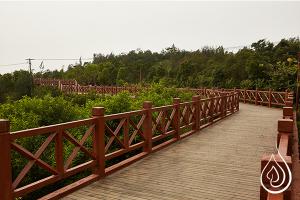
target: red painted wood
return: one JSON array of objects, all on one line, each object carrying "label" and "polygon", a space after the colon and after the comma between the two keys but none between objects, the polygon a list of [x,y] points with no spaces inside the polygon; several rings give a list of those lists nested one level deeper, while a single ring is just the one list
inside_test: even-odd
[{"label": "red painted wood", "polygon": [[0,150],[1,154],[0,161],[0,189],[1,187],[0,198],[2,200],[11,200],[13,197],[12,188],[12,184],[11,163],[11,158],[10,137],[10,132],[9,134],[10,128],[10,124],[8,120],[0,120]]},{"label": "red painted wood", "polygon": [[[93,169],[94,178],[90,179],[82,179],[76,183],[80,185],[73,184],[58,191],[59,196],[67,193],[83,184],[96,180],[117,170],[145,156],[152,151],[156,151],[194,133],[198,130],[208,126],[224,117],[229,116],[233,111],[237,111],[239,101],[238,94],[233,92],[226,93],[224,89],[224,96],[221,97],[221,92],[214,90],[205,90],[206,93],[212,95],[210,98],[200,100],[199,96],[193,96],[193,101],[189,102],[180,103],[180,99],[174,99],[174,104],[160,107],[152,108],[150,102],[144,102],[144,110],[135,111],[104,116],[104,108],[93,108],[92,113],[93,117],[89,119],[81,120],[16,132],[14,135],[4,134],[9,136],[8,145],[10,149],[10,141],[12,141],[11,146],[30,160],[27,168],[18,176],[15,188],[18,184],[27,173],[34,162],[50,171],[53,175],[16,189],[14,191],[14,197],[22,196],[28,193],[55,182],[76,174],[87,169]],[[45,134],[51,135],[34,155],[14,142],[16,139],[33,136]],[[55,142],[55,153],[56,167],[53,168],[43,161],[38,158],[53,139]],[[105,161],[117,157],[141,147],[144,147],[144,152],[129,158],[108,168],[105,168]],[[80,150],[90,156],[91,160],[85,163],[70,168],[72,161]],[[75,128],[82,126],[90,126],[79,142],[66,129]],[[63,140],[68,140],[76,146],[67,160],[64,160],[63,151]],[[121,144],[121,149],[113,152],[105,154],[105,153],[114,140]],[[93,138],[93,151],[91,152],[84,147],[84,143],[91,134]],[[105,124],[111,120],[120,120],[120,125],[113,131]],[[175,137],[152,148],[152,143],[161,140],[173,134]],[[132,145],[133,140],[137,135],[141,135],[144,141]],[[120,132],[121,128],[125,129],[124,141],[116,137]],[[133,116],[141,116],[141,120],[136,124],[129,118]],[[152,135],[154,130],[158,130],[162,133],[154,137]],[[104,137],[110,137],[109,141],[105,149]],[[152,113],[157,112],[159,116],[152,120]],[[135,131],[129,136],[129,126]],[[3,142],[3,134],[0,134],[0,142]],[[5,161],[1,156],[0,163],[5,163]],[[0,184],[7,181],[6,177],[4,181],[0,179]],[[222,107],[225,115],[221,117]],[[5,186],[12,187],[11,183]],[[113,88],[116,93],[118,88]],[[0,123],[0,128],[5,126]],[[1,169],[6,165],[1,165]],[[191,127],[192,129],[184,130]],[[224,100],[222,106],[222,98]],[[13,193],[11,188],[11,195]]]},{"label": "red painted wood", "polygon": [[175,130],[175,139],[176,137],[179,141],[180,137],[180,98],[174,98],[173,101],[173,105],[175,109],[175,113],[173,121],[174,126]]},{"label": "red painted wood", "polygon": [[94,143],[93,141],[94,146],[93,146],[97,161],[97,168],[95,169],[95,173],[100,177],[104,177],[105,173],[105,144],[104,140],[105,130],[105,122],[104,117],[105,109],[102,107],[94,107],[92,110],[93,119],[94,117],[96,120],[95,126]]},{"label": "red painted wood", "polygon": [[150,153],[152,150],[152,112],[151,107],[152,109],[152,103],[149,101],[147,101],[143,103],[143,108],[145,112],[145,118],[143,124],[142,124],[144,132],[144,136],[145,140],[144,147],[143,151],[147,153]]}]

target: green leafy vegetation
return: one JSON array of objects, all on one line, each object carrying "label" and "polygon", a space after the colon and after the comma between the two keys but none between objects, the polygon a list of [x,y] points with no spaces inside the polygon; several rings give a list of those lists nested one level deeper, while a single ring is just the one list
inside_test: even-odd
[{"label": "green leafy vegetation", "polygon": [[174,88],[166,88],[160,84],[154,84],[146,90],[142,90],[140,93],[133,95],[126,91],[119,93],[116,95],[99,95],[95,93],[81,94],[68,94],[64,95],[62,94],[58,95],[56,90],[41,87],[36,89],[39,95],[34,97],[25,96],[21,99],[16,101],[9,101],[0,105],[0,118],[9,119],[11,122],[11,130],[14,131],[54,124],[91,117],[91,111],[93,107],[98,107],[100,106],[105,107],[105,114],[112,114],[141,109],[144,101],[152,101],[154,106],[159,106],[172,104],[173,98],[178,97],[182,99],[182,101],[190,101],[193,94],[189,92],[179,91]]},{"label": "green leafy vegetation", "polygon": [[[108,95],[99,95],[94,93],[84,94],[58,94],[55,89],[44,87],[36,88],[35,97],[25,96],[19,100],[13,101],[9,101],[0,105],[0,118],[9,119],[11,122],[11,131],[15,131],[60,123],[80,119],[84,119],[91,116],[91,109],[96,106],[102,106],[106,109],[105,114],[111,114],[125,112],[127,111],[141,109],[144,101],[149,100],[153,102],[153,106],[158,106],[171,104],[174,97],[181,97],[183,102],[190,100],[193,94],[189,92],[178,91],[174,88],[166,88],[160,84],[154,84],[146,90],[144,90],[134,96],[126,91],[120,93],[112,96]],[[46,187],[22,198],[23,199],[36,199],[45,194],[85,176],[91,172],[86,171],[63,181],[61,181],[57,184]],[[27,137],[20,139],[15,141],[30,152],[36,152],[46,139],[46,135],[38,135],[40,136]],[[34,165],[22,182],[20,186],[28,184],[46,177],[51,174],[36,165]],[[12,152],[13,179],[17,176],[26,164],[28,160],[13,150]],[[55,150],[53,142],[47,148],[40,158],[45,161],[51,166],[55,166]],[[74,137],[80,140],[85,132],[87,131],[88,127],[73,128],[68,130]],[[72,152],[75,146],[66,140],[64,142],[64,159],[65,161]],[[80,151],[71,166],[75,166],[84,162],[88,161],[89,157]],[[92,141],[90,138],[84,143],[88,149],[92,149]],[[119,122],[111,121],[109,126],[117,126]],[[137,123],[139,118],[131,119]],[[112,145],[112,149],[117,148]],[[125,158],[116,158],[120,160]],[[136,138],[138,141],[140,138]]]},{"label": "green leafy vegetation", "polygon": [[[144,101],[149,101],[153,102],[153,107],[172,104],[174,97],[180,97],[182,102],[191,100],[192,93],[175,89],[178,87],[212,87],[262,89],[270,88],[277,90],[294,89],[296,77],[296,58],[287,52],[292,51],[300,51],[300,42],[298,38],[282,39],[277,45],[265,40],[260,40],[252,44],[250,48],[244,48],[235,53],[227,52],[223,47],[213,48],[208,47],[195,51],[180,50],[173,45],[159,53],[139,50],[130,52],[126,54],[115,55],[111,54],[106,56],[99,54],[95,55],[92,63],[87,63],[83,65],[71,66],[65,71],[61,70],[48,71],[34,74],[34,77],[75,79],[84,85],[121,85],[132,84],[147,85],[148,87],[135,95],[125,91],[115,95],[100,95],[93,92],[86,94],[62,94],[56,87],[32,87],[32,76],[26,71],[17,71],[11,74],[0,75],[0,118],[11,120],[11,131],[15,131],[82,119],[90,117],[92,108],[98,106],[105,107],[105,114],[112,114],[141,109]],[[32,152],[36,152],[47,136],[41,136],[18,139],[17,143]],[[52,186],[47,187],[25,197],[23,199],[35,199],[46,193],[73,181],[89,173],[85,173],[70,178]],[[49,173],[35,165],[22,184],[27,184],[47,176]],[[28,160],[15,152],[13,152],[13,178],[23,169]],[[54,167],[55,163],[54,147],[51,143],[41,158]],[[88,127],[82,127],[69,130],[75,138],[80,139]],[[72,152],[74,145],[64,141],[64,159]],[[89,158],[81,152],[75,159],[73,165],[84,162]],[[86,145],[91,148],[92,142],[88,140]],[[117,122],[111,122],[110,126],[116,126]],[[139,121],[137,117],[132,119],[135,123]]]},{"label": "green leafy vegetation", "polygon": [[93,62],[82,65],[71,66],[65,71],[48,71],[44,73],[37,73],[36,76],[41,77],[75,79],[81,84],[86,85],[90,84],[95,85],[109,85],[140,84],[161,83],[169,87],[203,87],[242,88],[255,89],[256,87],[260,89],[266,89],[271,88],[275,90],[282,90],[288,88],[293,89],[295,85],[296,73],[296,56],[288,53],[300,51],[300,43],[299,38],[291,38],[289,39],[283,39],[277,44],[264,40],[260,40],[252,44],[251,47],[245,47],[234,53],[226,51],[223,47],[212,48],[207,47],[194,51],[179,50],[174,45],[158,53],[156,52],[137,50],[124,54],[117,55],[111,54],[107,55],[95,54]]}]

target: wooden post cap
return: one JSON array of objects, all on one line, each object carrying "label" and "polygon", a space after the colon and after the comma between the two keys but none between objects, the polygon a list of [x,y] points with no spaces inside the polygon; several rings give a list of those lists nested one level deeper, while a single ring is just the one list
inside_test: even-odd
[{"label": "wooden post cap", "polygon": [[5,119],[0,119],[0,133],[5,133],[10,131],[10,121]]},{"label": "wooden post cap", "polygon": [[143,104],[143,108],[146,109],[150,109],[152,106],[152,102],[150,101],[144,101]]},{"label": "wooden post cap", "polygon": [[196,101],[200,100],[200,96],[198,95],[196,95],[192,97],[192,101]]},{"label": "wooden post cap", "polygon": [[180,102],[180,98],[173,98],[173,104],[179,104]]},{"label": "wooden post cap", "polygon": [[282,132],[291,133],[293,132],[293,120],[289,119],[279,119],[278,122],[278,132]]},{"label": "wooden post cap", "polygon": [[283,107],[283,116],[293,116],[293,107]]},{"label": "wooden post cap", "polygon": [[105,110],[105,108],[103,107],[93,107],[92,110],[92,115],[95,116],[104,116]]}]

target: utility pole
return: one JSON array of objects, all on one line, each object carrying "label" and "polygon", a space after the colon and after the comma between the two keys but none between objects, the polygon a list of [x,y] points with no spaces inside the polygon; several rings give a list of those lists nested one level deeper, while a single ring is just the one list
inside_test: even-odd
[{"label": "utility pole", "polygon": [[32,71],[32,65],[31,61],[35,59],[27,58],[29,59],[25,59],[28,61],[29,67],[29,71],[31,79],[31,84],[30,91],[31,97],[33,92],[34,87],[34,83]]},{"label": "utility pole", "polygon": [[79,60],[79,65],[82,66],[82,61],[81,56]]}]

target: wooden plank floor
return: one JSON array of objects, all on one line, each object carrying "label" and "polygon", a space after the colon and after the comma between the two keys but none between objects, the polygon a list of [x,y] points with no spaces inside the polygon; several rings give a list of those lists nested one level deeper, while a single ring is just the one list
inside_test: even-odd
[{"label": "wooden plank floor", "polygon": [[275,148],[277,121],[281,116],[283,110],[245,104],[240,104],[240,111],[233,115],[203,130],[145,158],[103,179],[73,193],[63,199],[66,200],[75,200],[79,199],[88,200],[117,200],[150,200],[154,199],[167,200],[205,200],[238,200],[240,199],[251,200],[259,199],[259,193],[260,159],[263,154],[273,152]]}]

